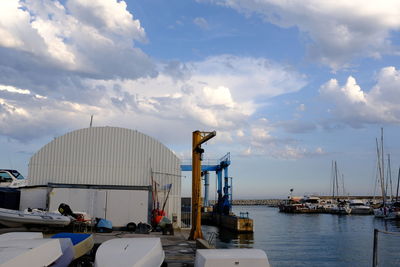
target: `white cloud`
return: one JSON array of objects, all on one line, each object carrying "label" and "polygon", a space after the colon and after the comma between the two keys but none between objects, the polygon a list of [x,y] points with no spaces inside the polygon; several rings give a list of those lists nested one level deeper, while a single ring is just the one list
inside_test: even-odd
[{"label": "white cloud", "polygon": [[[91,77],[95,76],[135,78],[150,75],[155,75],[154,65],[147,56],[139,49],[133,46],[133,41],[145,41],[146,37],[144,30],[138,21],[128,12],[124,1],[109,1],[95,0],[91,1],[77,0],[68,0],[66,6],[57,1],[45,0],[41,1],[31,0],[22,1],[14,0],[0,1],[0,31],[1,35],[0,46],[4,48],[0,52],[0,65],[7,68],[13,68],[17,65],[24,65],[31,76],[44,75],[44,69],[50,67],[52,71],[65,76],[65,71],[74,71],[74,75],[82,77]],[[13,55],[13,61],[7,61],[6,57]]]},{"label": "white cloud", "polygon": [[[221,55],[194,62],[172,62],[156,65],[134,44],[139,41],[146,42],[146,34],[140,23],[127,11],[125,2],[116,0],[100,1],[71,0],[64,2],[48,0],[37,1],[31,0],[21,1],[11,0],[0,2],[0,33],[5,37],[0,39],[0,135],[24,142],[47,136],[53,137],[71,130],[88,126],[90,115],[95,114],[94,125],[110,125],[137,129],[161,140],[181,143],[193,129],[217,130],[221,143],[229,144],[239,142],[257,153],[261,151],[257,146],[272,139],[267,119],[260,120],[265,126],[259,126],[252,116],[272,97],[298,91],[306,84],[306,78],[289,67],[271,62],[263,58],[241,57],[229,55]],[[268,155],[269,151],[263,150],[264,155]]]},{"label": "white cloud", "polygon": [[346,0],[328,1],[304,0],[291,0],[287,1],[269,0],[198,0],[202,2],[212,2],[235,9],[248,15],[253,13],[261,15],[264,20],[284,28],[296,27],[310,39],[309,48],[310,55],[334,69],[345,67],[356,57],[369,57],[378,58],[387,53],[394,53],[395,48],[391,46],[391,32],[400,30],[400,2],[395,0],[378,2],[373,0],[356,0],[350,1]]},{"label": "white cloud", "polygon": [[400,72],[394,67],[387,67],[381,69],[377,76],[377,80],[375,86],[369,91],[363,91],[357,83],[356,79],[349,75],[346,83],[342,87],[336,79],[332,79],[320,87],[320,94],[334,104],[333,114],[338,120],[358,128],[364,124],[373,123],[392,123],[396,124],[400,123],[400,108],[398,104],[398,99],[400,99]]},{"label": "white cloud", "polygon": [[199,27],[204,30],[207,30],[209,27],[208,23],[206,19],[202,17],[197,17],[193,20],[194,24],[195,24]]},{"label": "white cloud", "polygon": [[0,85],[0,91],[7,91],[12,93],[25,94],[30,94],[31,92],[29,90],[16,88],[12,86],[2,85]]},{"label": "white cloud", "polygon": [[300,104],[296,109],[297,111],[304,112],[306,109],[306,105],[304,104]]},{"label": "white cloud", "polygon": [[228,88],[221,86],[217,88],[204,87],[202,91],[202,93],[204,96],[205,102],[206,100],[209,105],[220,105],[228,107],[232,107],[234,106],[234,102],[231,95],[229,88]]},{"label": "white cloud", "polygon": [[[0,90],[0,98],[4,99],[4,103],[13,107],[3,107],[8,111],[1,124],[7,124],[7,129],[0,127],[0,134],[21,140],[30,140],[36,137],[43,136],[45,131],[52,136],[64,129],[74,129],[87,126],[91,114],[95,114],[95,125],[111,125],[138,129],[160,139],[176,140],[182,140],[194,129],[217,130],[220,144],[240,143],[240,146],[250,147],[256,155],[271,155],[268,149],[258,149],[273,139],[270,133],[271,127],[269,122],[265,117],[256,121],[252,118],[261,104],[257,103],[260,97],[266,99],[275,96],[300,90],[305,83],[303,76],[276,64],[268,63],[263,59],[255,58],[244,58],[224,55],[197,62],[161,65],[159,75],[153,78],[143,78],[135,80],[120,79],[110,80],[82,79],[73,85],[78,89],[70,89],[71,84],[64,84],[66,91],[83,90],[89,95],[82,97],[85,101],[72,99],[61,101],[50,94],[44,99],[36,97],[31,90],[24,98],[20,97],[22,90],[16,87],[11,87],[4,91]],[[12,109],[26,109],[25,115],[14,113]],[[40,126],[35,137],[35,131],[25,131],[24,126],[34,130],[36,124]],[[279,144],[274,151],[285,148]],[[96,100],[89,99],[92,94]],[[30,121],[26,124],[21,122]]]},{"label": "white cloud", "polygon": [[252,137],[256,140],[266,140],[271,139],[271,137],[269,133],[265,128],[253,127],[251,130]]},{"label": "white cloud", "polygon": [[247,157],[270,157],[279,159],[294,160],[324,154],[323,149],[319,147],[315,148],[309,148],[300,144],[298,140],[287,138],[278,138],[276,134],[277,130],[277,127],[264,118],[256,120],[252,121],[248,127],[242,130],[240,134],[236,138],[237,151],[232,151],[232,147],[230,150],[236,154]]},{"label": "white cloud", "polygon": [[127,11],[127,5],[124,1],[84,0],[75,0],[73,1],[69,0],[67,3],[68,8],[80,22],[83,22],[95,28],[108,33],[117,34],[126,38],[130,38],[134,40],[142,41],[146,40],[145,32],[138,20],[134,20],[132,14]]}]

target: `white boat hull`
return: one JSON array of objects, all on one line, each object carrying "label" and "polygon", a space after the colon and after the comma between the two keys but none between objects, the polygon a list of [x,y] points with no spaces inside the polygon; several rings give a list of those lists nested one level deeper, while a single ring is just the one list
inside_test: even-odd
[{"label": "white boat hull", "polygon": [[69,217],[61,215],[61,214],[46,212],[35,211],[31,212],[25,211],[19,211],[7,209],[0,208],[0,223],[6,226],[11,227],[16,227],[29,224],[41,225],[58,226],[64,226],[68,225],[71,221]]},{"label": "white boat hull", "polygon": [[216,266],[220,267],[241,266],[264,267],[269,267],[270,265],[266,254],[263,250],[257,249],[198,249],[196,252],[195,267],[212,267]]},{"label": "white boat hull", "polygon": [[162,248],[160,238],[120,238],[118,239],[112,239],[105,242],[97,249],[95,260],[95,267],[107,267],[111,266],[130,267],[159,267],[163,263],[165,256],[164,252]]},{"label": "white boat hull", "polygon": [[3,241],[12,240],[31,239],[42,239],[43,237],[43,233],[41,232],[9,232],[0,235],[0,242]]},{"label": "white boat hull", "polygon": [[62,254],[61,246],[59,241],[55,239],[21,239],[17,240],[12,240],[0,241],[0,267],[38,266],[48,266],[58,259]]},{"label": "white boat hull", "polygon": [[59,233],[54,235],[50,238],[67,238],[71,240],[73,245],[74,256],[74,260],[82,256],[87,253],[93,248],[94,244],[94,242],[93,235],[89,234],[81,233]]},{"label": "white boat hull", "polygon": [[61,238],[55,240],[59,240],[62,252],[62,255],[53,263],[52,263],[51,267],[64,267],[69,266],[69,265],[74,259],[74,250],[73,245],[71,239],[67,238]]},{"label": "white boat hull", "polygon": [[372,214],[372,209],[368,207],[351,207],[351,213],[349,214],[363,215],[367,215]]}]

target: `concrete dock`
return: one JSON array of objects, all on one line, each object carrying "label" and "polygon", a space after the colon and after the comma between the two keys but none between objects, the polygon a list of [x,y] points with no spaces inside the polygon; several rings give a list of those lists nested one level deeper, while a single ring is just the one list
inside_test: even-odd
[{"label": "concrete dock", "polygon": [[[158,237],[160,238],[165,254],[165,262],[171,267],[194,266],[194,262],[196,250],[196,241],[189,241],[188,238],[190,230],[175,230],[173,235],[164,235],[160,232],[152,232],[148,234],[140,234],[132,233],[124,231],[114,231],[110,233],[93,233],[92,232],[95,244],[95,248],[105,241],[116,238],[135,238]],[[16,232],[29,231],[33,232],[42,231],[39,229],[29,229],[22,227],[18,228],[0,228],[0,234],[10,232]],[[44,232],[44,236],[50,236],[55,233]]]}]

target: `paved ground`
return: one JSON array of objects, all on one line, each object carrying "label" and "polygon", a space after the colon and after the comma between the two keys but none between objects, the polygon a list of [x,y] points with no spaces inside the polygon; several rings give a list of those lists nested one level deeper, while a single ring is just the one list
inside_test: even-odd
[{"label": "paved ground", "polygon": [[[188,241],[189,231],[185,230],[175,231],[174,235],[164,235],[160,232],[152,232],[149,234],[139,234],[121,231],[115,231],[111,233],[93,233],[93,237],[95,242],[95,248],[102,243],[110,239],[117,238],[132,238],[155,237],[159,237],[161,241],[165,254],[165,261],[169,267],[194,266],[194,262],[196,247],[195,241]],[[0,233],[12,232],[29,231],[28,229],[24,228],[0,228]],[[30,231],[41,231],[38,229],[30,229]],[[49,233],[44,235],[47,236],[52,234]]]}]

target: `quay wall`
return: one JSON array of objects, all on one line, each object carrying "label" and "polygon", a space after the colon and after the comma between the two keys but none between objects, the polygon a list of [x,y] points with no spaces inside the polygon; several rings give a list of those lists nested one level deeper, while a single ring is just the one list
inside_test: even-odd
[{"label": "quay wall", "polygon": [[[232,203],[234,205],[257,205],[274,206],[278,206],[278,205],[281,201],[285,199],[286,198],[281,198],[283,199],[251,199],[233,200]],[[358,199],[371,200],[375,198],[377,200],[381,199],[381,197],[367,196],[340,196],[334,198],[345,199]],[[318,196],[319,198],[324,199],[332,199],[332,196]],[[210,201],[212,205],[214,201]]]}]

